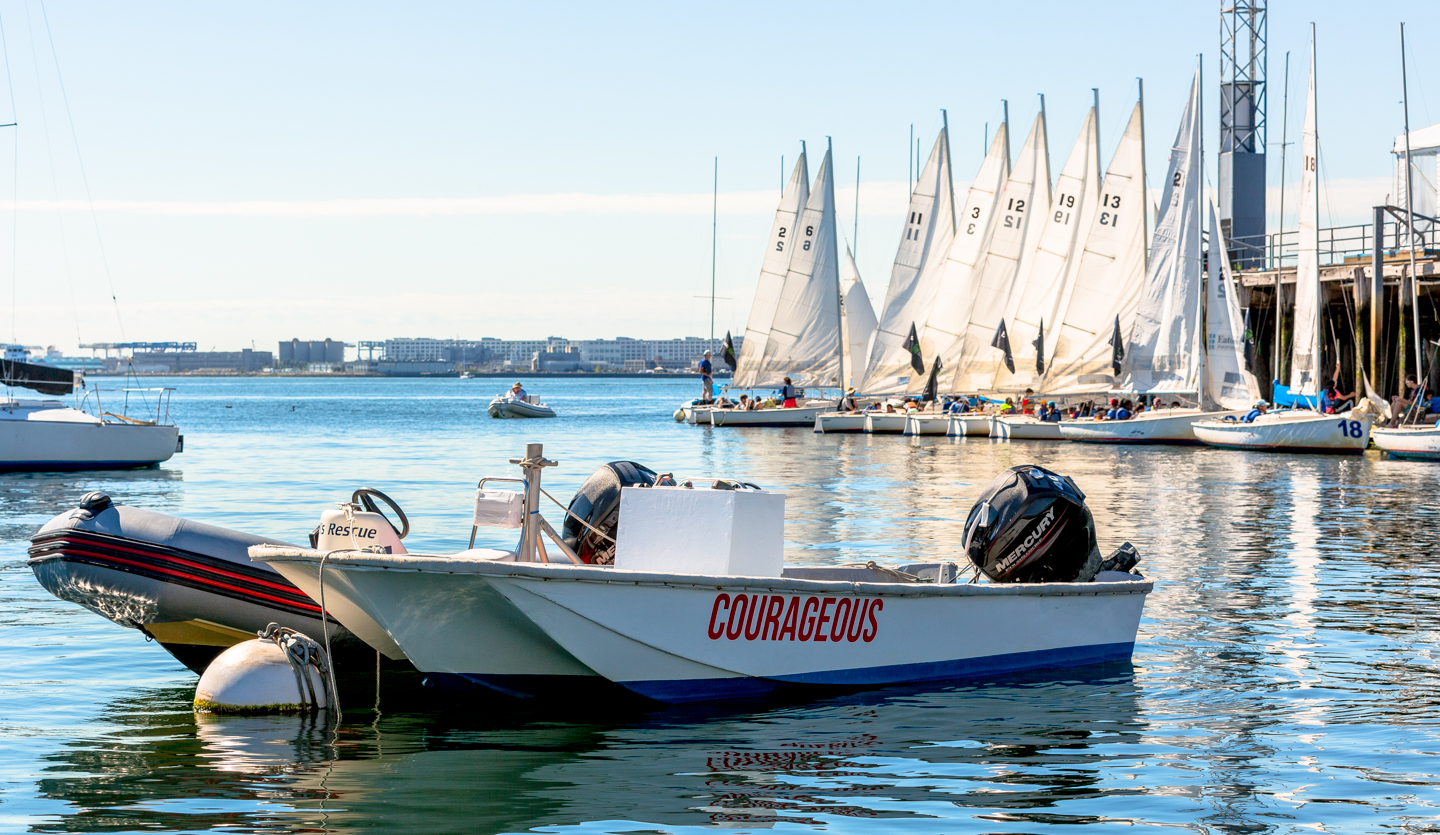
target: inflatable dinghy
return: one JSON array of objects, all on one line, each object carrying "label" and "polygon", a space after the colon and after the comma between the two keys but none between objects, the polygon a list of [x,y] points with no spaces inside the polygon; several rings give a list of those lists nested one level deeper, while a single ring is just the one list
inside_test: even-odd
[{"label": "inflatable dinghy", "polygon": [[531,396],[525,400],[516,399],[506,395],[500,395],[490,402],[487,411],[494,418],[552,418],[557,416],[556,412],[549,406],[538,402],[538,397]]}]

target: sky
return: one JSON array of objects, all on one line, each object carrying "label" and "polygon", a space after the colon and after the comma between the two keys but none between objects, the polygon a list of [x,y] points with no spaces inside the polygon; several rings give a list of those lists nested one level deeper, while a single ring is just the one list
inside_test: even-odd
[{"label": "sky", "polygon": [[[1045,95],[1053,173],[1059,171],[1098,87],[1103,153],[1107,163],[1144,79],[1148,173],[1157,189],[1191,78],[1203,55],[1207,165],[1214,182],[1218,133],[1219,4],[1212,2],[804,3],[652,4],[110,3],[0,0],[8,87],[0,90],[0,127],[0,287],[11,340],[76,353],[80,343],[195,340],[202,350],[273,349],[279,339],[506,338],[710,335],[713,231],[716,334],[743,330],[786,166],[807,142],[812,178],[833,142],[840,229],[855,242],[860,271],[879,310],[907,205],[912,132],[928,154],[947,110],[959,202],[1009,101],[1014,153]],[[1285,53],[1290,52],[1289,142],[1303,123],[1310,21],[1317,25],[1323,223],[1359,223],[1392,191],[1391,141],[1403,130],[1398,23],[1408,22],[1411,128],[1440,122],[1440,57],[1426,47],[1440,37],[1440,3],[1274,2],[1269,10],[1269,189],[1278,197]],[[1299,167],[1290,145],[1286,227],[1291,229]],[[711,218],[718,157],[718,220]]]}]

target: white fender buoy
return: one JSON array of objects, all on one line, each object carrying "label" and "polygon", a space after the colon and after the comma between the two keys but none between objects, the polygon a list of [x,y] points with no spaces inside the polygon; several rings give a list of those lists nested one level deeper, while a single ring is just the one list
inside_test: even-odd
[{"label": "white fender buoy", "polygon": [[323,652],[314,641],[300,633],[271,624],[262,637],[235,645],[224,651],[208,666],[197,685],[193,708],[201,712],[243,714],[297,713],[327,708],[333,701],[329,692],[328,669]]},{"label": "white fender buoy", "polygon": [[685,419],[685,413],[683,407],[678,409],[677,409],[673,416],[676,422],[683,422]]}]

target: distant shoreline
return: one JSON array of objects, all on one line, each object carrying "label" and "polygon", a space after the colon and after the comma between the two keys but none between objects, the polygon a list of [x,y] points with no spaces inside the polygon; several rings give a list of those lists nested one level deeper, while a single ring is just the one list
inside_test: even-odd
[{"label": "distant shoreline", "polygon": [[[461,372],[448,372],[405,374],[352,373],[337,372],[329,373],[294,372],[282,373],[205,371],[179,372],[107,372],[86,372],[86,378],[118,378],[132,376],[148,378],[171,377],[204,378],[263,378],[270,379],[303,378],[435,379],[440,378],[458,379]],[[633,372],[548,372],[513,371],[509,372],[471,372],[473,378],[513,378],[517,379],[574,378],[683,379],[693,379],[699,376],[698,372],[684,371],[657,373]],[[731,377],[715,374],[716,381],[728,381]]]}]

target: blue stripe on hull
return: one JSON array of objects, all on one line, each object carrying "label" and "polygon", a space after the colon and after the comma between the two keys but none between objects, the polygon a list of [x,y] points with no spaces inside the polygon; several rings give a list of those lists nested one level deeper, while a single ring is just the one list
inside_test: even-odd
[{"label": "blue stripe on hull", "polygon": [[1388,450],[1383,451],[1388,455],[1395,458],[1414,460],[1440,461],[1440,453],[1432,452],[1419,452]]},{"label": "blue stripe on hull", "polygon": [[776,677],[772,679],[739,677],[727,678],[620,682],[623,686],[639,694],[661,702],[674,703],[722,699],[749,698],[765,695],[786,684],[835,686],[869,686],[979,678],[1038,669],[1071,667],[1131,659],[1134,642],[1124,642],[1073,647],[936,662],[836,670]]}]

